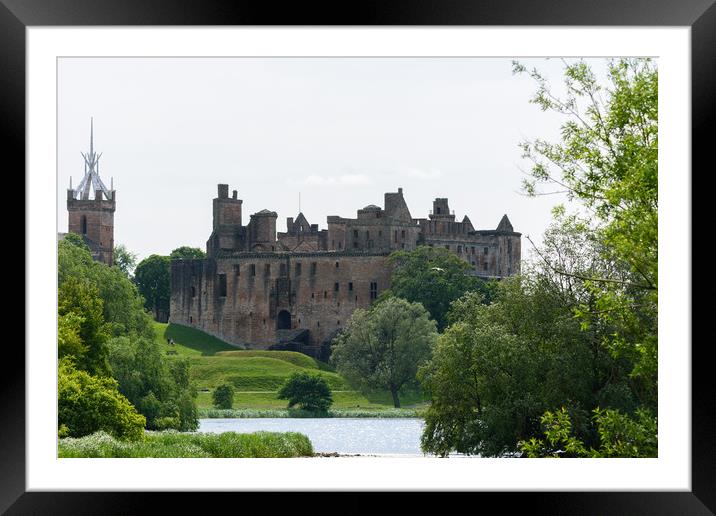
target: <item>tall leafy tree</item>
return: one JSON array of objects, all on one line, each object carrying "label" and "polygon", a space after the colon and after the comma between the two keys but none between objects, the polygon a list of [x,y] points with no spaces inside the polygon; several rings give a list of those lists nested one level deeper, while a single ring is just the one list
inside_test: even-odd
[{"label": "tall leafy tree", "polygon": [[161,310],[168,314],[170,298],[170,260],[169,256],[152,255],[139,262],[135,270],[135,281],[138,287],[140,294],[145,298],[145,307],[155,313],[155,319],[159,317]]},{"label": "tall leafy tree", "polygon": [[183,246],[173,250],[170,254],[170,259],[202,259],[206,257],[205,253],[202,249],[187,246]]},{"label": "tall leafy tree", "polygon": [[120,269],[126,276],[131,278],[137,263],[137,254],[130,251],[122,244],[114,246],[113,255],[113,264]]},{"label": "tall leafy tree", "polygon": [[447,322],[446,317],[452,302],[471,291],[480,291],[484,301],[489,303],[494,289],[493,284],[471,275],[469,264],[446,249],[436,247],[420,246],[411,251],[397,251],[391,254],[389,259],[394,267],[390,288],[382,294],[382,298],[393,296],[422,304],[436,322],[438,330],[442,330]]},{"label": "tall leafy tree", "polygon": [[365,391],[385,389],[391,393],[395,407],[400,407],[399,391],[405,385],[415,381],[418,367],[430,357],[437,335],[435,323],[421,304],[409,302],[399,298],[389,298],[375,305],[369,310],[359,309],[354,312],[344,332],[338,336],[334,343],[331,360],[336,366],[338,371],[352,384]]},{"label": "tall leafy tree", "polygon": [[[593,222],[591,229],[602,244],[601,259],[606,263],[617,264],[618,274],[573,276],[594,293],[594,303],[575,310],[585,325],[598,324],[613,326],[614,331],[603,335],[603,343],[615,357],[625,357],[634,362],[632,376],[640,385],[638,391],[641,401],[652,410],[656,410],[657,374],[658,196],[658,70],[654,60],[640,58],[609,60],[606,81],[602,82],[584,61],[564,62],[564,94],[558,95],[537,69],[530,70],[516,61],[513,67],[514,73],[527,74],[537,82],[537,90],[531,101],[544,110],[563,114],[567,118],[561,128],[561,141],[554,142],[538,139],[522,142],[523,156],[532,162],[531,177],[523,185],[528,194],[538,195],[540,186],[550,185],[564,191],[588,212]],[[556,273],[570,275],[556,264],[550,264]]]}]

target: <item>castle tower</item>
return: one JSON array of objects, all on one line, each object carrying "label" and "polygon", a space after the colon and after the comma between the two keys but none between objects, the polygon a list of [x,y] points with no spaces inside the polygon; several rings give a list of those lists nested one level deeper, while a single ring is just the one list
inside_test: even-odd
[{"label": "castle tower", "polygon": [[70,177],[70,187],[67,191],[68,228],[69,232],[81,235],[90,248],[93,258],[110,266],[113,264],[113,250],[114,214],[116,206],[116,195],[112,181],[109,190],[102,181],[99,174],[99,159],[102,155],[95,153],[93,145],[93,122],[91,118],[90,149],[88,154],[82,153],[84,161],[84,175],[76,189],[72,189],[72,182]]}]

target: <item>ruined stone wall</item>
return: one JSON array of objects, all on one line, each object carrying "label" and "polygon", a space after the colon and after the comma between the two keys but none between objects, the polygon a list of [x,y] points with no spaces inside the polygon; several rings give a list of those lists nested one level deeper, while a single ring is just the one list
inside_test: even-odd
[{"label": "ruined stone wall", "polygon": [[317,345],[328,336],[345,326],[355,309],[369,307],[373,298],[389,287],[390,269],[385,255],[355,255],[347,253],[263,254],[244,253],[215,259],[197,260],[176,260],[172,262],[170,322],[195,327],[231,343],[264,349],[275,343],[279,312],[289,312],[292,329],[309,329],[309,344]]}]

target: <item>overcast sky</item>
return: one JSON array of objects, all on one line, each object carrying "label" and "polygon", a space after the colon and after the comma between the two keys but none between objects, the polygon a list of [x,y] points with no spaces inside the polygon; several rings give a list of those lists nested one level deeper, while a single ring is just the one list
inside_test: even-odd
[{"label": "overcast sky", "polygon": [[[528,76],[513,76],[510,58],[63,58],[58,65],[58,231],[67,231],[66,191],[71,176],[75,187],[84,175],[81,153],[89,149],[90,117],[94,117],[94,150],[101,152],[100,175],[108,186],[112,177],[117,194],[115,218],[115,244],[124,244],[141,259],[151,254],[166,254],[183,244],[204,249],[212,227],[212,203],[218,183],[227,183],[243,200],[244,219],[265,208],[278,212],[277,231],[285,231],[287,217],[296,217],[300,205],[309,222],[326,229],[326,215],[356,217],[356,210],[372,203],[383,207],[383,194],[401,187],[413,217],[427,217],[435,197],[447,197],[458,221],[467,213],[476,229],[495,229],[504,213],[523,236],[523,258],[530,247],[525,234],[537,241],[551,220],[551,207],[565,200],[559,195],[528,198],[518,192],[528,163],[521,159],[518,143],[527,138],[558,139],[562,118],[528,103],[537,86]],[[557,84],[561,81],[562,63],[558,60],[520,60],[536,66]]]}]

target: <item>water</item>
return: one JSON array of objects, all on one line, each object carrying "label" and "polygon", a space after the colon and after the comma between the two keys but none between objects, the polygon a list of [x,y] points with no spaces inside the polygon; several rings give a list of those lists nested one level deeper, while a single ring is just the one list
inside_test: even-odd
[{"label": "water", "polygon": [[419,443],[424,424],[423,420],[418,418],[213,418],[200,420],[199,432],[219,433],[229,431],[248,433],[257,431],[298,432],[308,436],[313,445],[315,452],[337,452],[341,454],[369,454],[423,456]]}]

